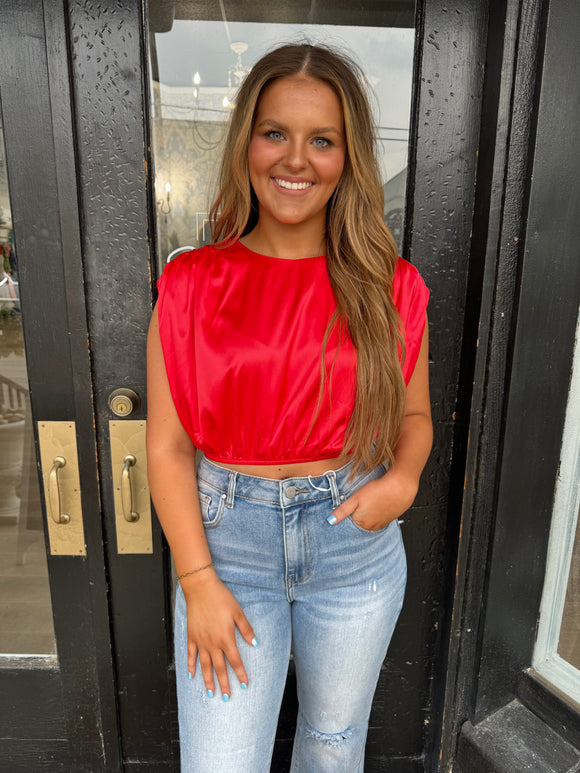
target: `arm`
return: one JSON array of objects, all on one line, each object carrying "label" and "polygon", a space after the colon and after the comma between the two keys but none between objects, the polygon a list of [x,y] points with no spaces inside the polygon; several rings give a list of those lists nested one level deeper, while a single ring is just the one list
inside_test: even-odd
[{"label": "arm", "polygon": [[428,327],[426,323],[417,362],[406,391],[405,409],[400,438],[394,450],[395,463],[382,478],[369,482],[359,489],[341,505],[333,511],[337,523],[350,515],[365,529],[375,530],[383,527],[406,511],[412,504],[417,493],[420,476],[430,453],[433,436],[429,395],[428,370]]},{"label": "arm", "polygon": [[[196,450],[180,422],[173,401],[167,377],[159,333],[158,313],[155,307],[149,330],[147,345],[147,380],[148,402],[147,437],[148,476],[151,493],[157,514],[171,550],[178,575],[209,564],[211,560],[203,526],[197,489],[195,459]],[[180,581],[187,605],[188,651],[188,671],[193,675],[198,654],[206,689],[214,691],[214,669],[223,695],[230,693],[225,658],[229,661],[240,682],[247,684],[247,677],[235,641],[235,625],[250,645],[255,635],[234,597],[219,579],[212,567],[184,578]]]}]

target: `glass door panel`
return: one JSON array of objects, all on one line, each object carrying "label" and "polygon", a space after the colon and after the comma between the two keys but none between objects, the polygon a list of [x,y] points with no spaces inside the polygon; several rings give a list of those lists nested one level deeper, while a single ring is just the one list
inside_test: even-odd
[{"label": "glass door panel", "polygon": [[[360,65],[376,98],[373,103],[384,196],[384,216],[402,254],[415,40],[415,9],[413,0],[396,4],[388,2],[362,8],[348,4],[329,4],[323,9],[304,8],[297,4],[273,8],[260,2],[250,4],[227,0],[202,4],[192,0],[180,0],[164,8],[153,2],[148,3],[150,124],[154,173],[157,274],[161,274],[166,263],[182,251],[212,242],[208,213],[226,131],[238,88],[247,72],[264,53],[286,42],[319,42],[344,52]],[[294,689],[291,669],[277,734],[272,770],[287,770],[295,719]],[[172,588],[174,594],[176,582],[174,570]]]},{"label": "glass door panel", "polygon": [[56,656],[56,647],[38,478],[37,474],[19,291],[18,261],[13,238],[11,209],[6,168],[3,130],[0,122],[0,271],[0,654],[3,658],[35,655]]},{"label": "glass door panel", "polygon": [[[212,241],[208,212],[228,122],[239,86],[254,63],[269,50],[285,42],[306,41],[331,46],[349,55],[362,67],[374,95],[376,134],[383,183],[385,220],[402,253],[415,33],[414,26],[414,3],[408,3],[407,13],[400,16],[388,15],[388,3],[376,13],[375,26],[343,24],[268,23],[264,21],[229,21],[225,7],[221,6],[221,19],[199,18],[199,5],[191,0],[176,7],[177,18],[166,28],[150,3],[149,12],[150,114],[155,174],[156,225],[158,269],[160,275],[165,264],[183,250],[202,246]],[[244,15],[244,5],[235,2],[229,7],[236,19]],[[172,585],[175,594],[176,581],[173,570]],[[332,13],[339,22],[340,11]]]},{"label": "glass door panel", "polygon": [[[291,24],[234,21],[195,19],[195,3],[189,3],[192,18],[178,18],[168,31],[158,32],[151,21],[150,50],[153,150],[155,166],[159,269],[183,247],[199,247],[211,240],[207,214],[226,127],[238,87],[253,63],[267,51],[285,42],[308,40],[332,46],[352,56],[361,65],[376,96],[376,127],[384,192],[384,215],[401,252],[403,229],[415,29],[402,27],[374,26]],[[187,16],[187,10],[181,7],[181,17]]]}]

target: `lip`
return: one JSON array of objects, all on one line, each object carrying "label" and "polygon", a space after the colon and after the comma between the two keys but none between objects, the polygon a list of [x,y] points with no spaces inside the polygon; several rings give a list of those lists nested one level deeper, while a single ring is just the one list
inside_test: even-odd
[{"label": "lip", "polygon": [[[314,188],[315,184],[312,180],[301,178],[291,178],[280,176],[273,176],[271,179],[276,190],[280,191],[286,194],[295,195],[304,195]],[[286,185],[295,185],[300,186],[305,185],[305,187],[300,187],[294,188],[290,187],[286,187]],[[282,186],[279,181],[287,184]]]}]

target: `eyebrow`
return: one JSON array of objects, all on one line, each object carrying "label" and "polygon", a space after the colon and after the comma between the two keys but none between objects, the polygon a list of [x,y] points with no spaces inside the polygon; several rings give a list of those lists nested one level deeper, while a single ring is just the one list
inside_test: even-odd
[{"label": "eyebrow", "polygon": [[[284,131],[288,131],[288,127],[273,119],[266,118],[258,123],[254,128],[259,128],[268,125],[276,129]],[[333,126],[328,126],[324,127],[316,127],[309,133],[314,134],[335,133],[339,135],[343,133]]]}]

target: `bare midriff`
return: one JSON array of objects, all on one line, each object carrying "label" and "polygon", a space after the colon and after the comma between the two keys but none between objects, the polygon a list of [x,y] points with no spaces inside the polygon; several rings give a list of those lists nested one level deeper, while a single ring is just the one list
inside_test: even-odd
[{"label": "bare midriff", "polygon": [[326,472],[338,469],[348,463],[350,458],[344,454],[338,457],[330,459],[287,464],[263,465],[250,465],[230,464],[220,461],[209,460],[222,467],[248,475],[279,480],[290,478],[297,478],[311,476],[320,476]]}]

